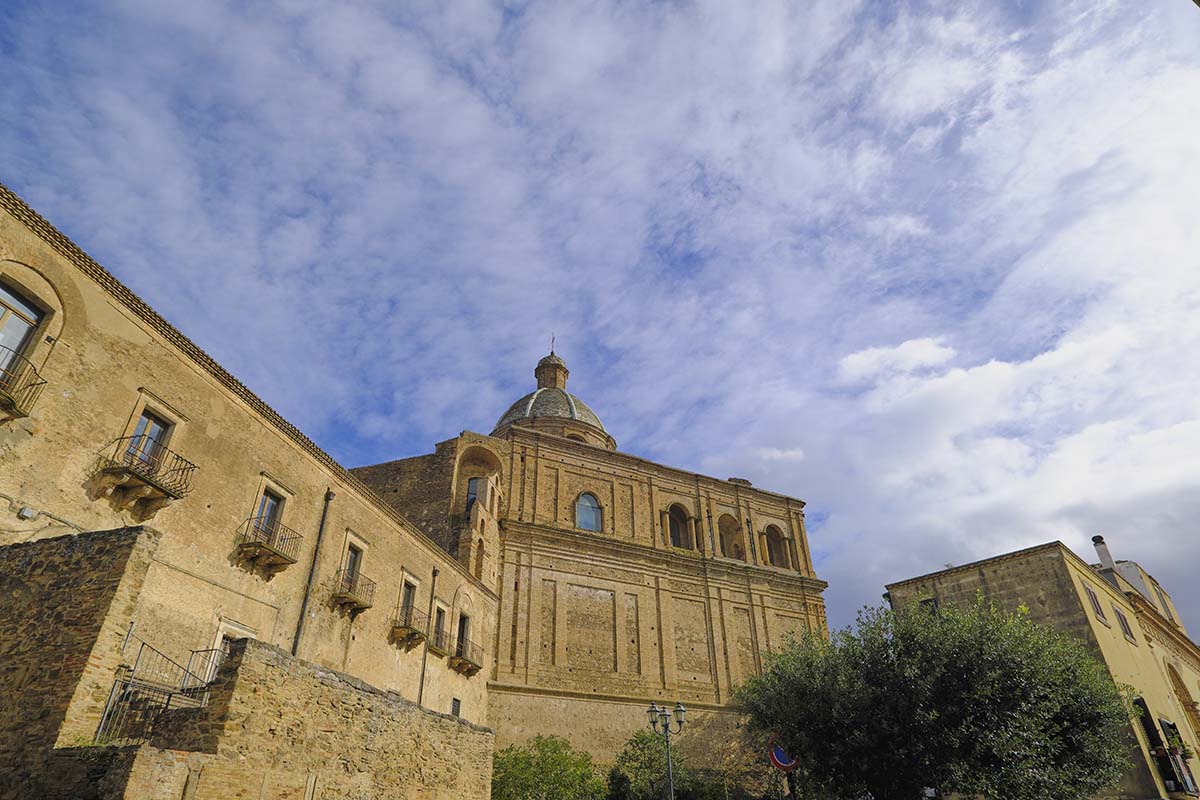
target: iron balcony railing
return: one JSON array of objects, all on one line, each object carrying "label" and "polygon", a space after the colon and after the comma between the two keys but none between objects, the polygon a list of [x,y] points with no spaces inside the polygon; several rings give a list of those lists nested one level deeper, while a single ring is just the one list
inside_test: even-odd
[{"label": "iron balcony railing", "polygon": [[40,376],[36,369],[30,361],[11,348],[0,346],[0,403],[20,416],[28,415],[46,383]]},{"label": "iron balcony railing", "polygon": [[261,516],[248,519],[244,524],[237,543],[242,549],[260,553],[265,551],[289,563],[296,563],[303,539],[300,534],[269,517]]},{"label": "iron balcony railing", "polygon": [[413,631],[424,635],[428,630],[429,615],[412,606],[401,606],[393,620],[393,628]]},{"label": "iron balcony railing", "polygon": [[148,484],[156,487],[177,500],[191,491],[196,465],[171,450],[147,434],[117,439],[108,461],[107,470],[127,470]]},{"label": "iron balcony railing", "polygon": [[341,568],[335,578],[335,596],[343,599],[360,609],[372,607],[376,583],[359,572]]},{"label": "iron balcony railing", "polygon": [[449,632],[443,628],[436,628],[429,634],[429,648],[437,653],[444,654],[448,653],[450,649],[450,639]]},{"label": "iron balcony railing", "polygon": [[149,739],[161,714],[172,709],[201,707],[207,703],[211,684],[220,663],[213,651],[193,651],[186,668],[148,644],[139,640],[137,654],[132,664],[119,666],[94,739],[97,744],[138,744]]},{"label": "iron balcony railing", "polygon": [[481,646],[467,638],[459,638],[455,643],[454,652],[454,656],[477,669],[482,667],[483,654],[483,650]]}]

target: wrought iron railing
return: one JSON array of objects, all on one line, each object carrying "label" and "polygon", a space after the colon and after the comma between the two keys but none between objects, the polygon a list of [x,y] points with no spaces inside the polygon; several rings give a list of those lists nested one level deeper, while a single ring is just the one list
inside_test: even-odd
[{"label": "wrought iron railing", "polygon": [[455,642],[454,653],[455,657],[463,660],[478,668],[482,666],[483,650],[481,646],[467,638],[460,638]]},{"label": "wrought iron railing", "polygon": [[376,583],[356,570],[341,568],[335,576],[335,595],[346,598],[361,608],[366,608],[372,606]]},{"label": "wrought iron railing", "polygon": [[444,654],[449,652],[450,648],[450,639],[449,632],[443,628],[435,628],[429,635],[429,646],[431,649]]},{"label": "wrought iron railing", "polygon": [[126,469],[144,481],[159,488],[177,499],[191,491],[191,484],[196,465],[171,450],[147,434],[116,439],[111,455],[107,457],[107,469]]},{"label": "wrought iron railing", "polygon": [[[193,651],[188,667],[183,666],[147,643],[138,640],[138,650],[132,664],[119,667],[95,736],[96,744],[131,744],[142,743],[148,740],[161,713],[174,708],[196,708],[204,705],[208,699],[208,690],[216,671],[210,656],[200,655],[211,651]],[[199,674],[192,669],[202,669]],[[211,674],[204,673],[211,667]]]},{"label": "wrought iron railing", "polygon": [[293,530],[268,517],[261,516],[251,518],[246,521],[238,539],[238,545],[246,547],[262,547],[293,563],[298,559],[301,545],[303,540],[302,536]]},{"label": "wrought iron railing", "polygon": [[30,361],[11,348],[0,346],[0,400],[23,417],[28,414],[46,384]]},{"label": "wrought iron railing", "polygon": [[220,666],[228,655],[227,651],[220,648],[192,651],[187,668],[188,674],[185,678],[184,688],[194,685],[194,681],[199,681],[206,686],[212,683]]},{"label": "wrought iron railing", "polygon": [[429,619],[427,614],[412,606],[401,606],[398,610],[393,620],[393,628],[400,628],[412,630],[425,634],[428,630],[428,625]]}]

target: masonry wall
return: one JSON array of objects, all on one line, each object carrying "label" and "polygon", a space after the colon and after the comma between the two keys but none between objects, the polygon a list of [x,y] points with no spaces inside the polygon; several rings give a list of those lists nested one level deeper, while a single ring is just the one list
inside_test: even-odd
[{"label": "masonry wall", "polygon": [[[472,453],[476,464],[493,464],[491,476],[502,489],[497,510],[501,532],[498,590],[501,597],[488,714],[501,748],[548,732],[563,736],[604,762],[610,761],[641,723],[649,701],[688,704],[699,713],[725,717],[734,687],[761,669],[763,655],[791,636],[826,629],[822,582],[813,575],[803,524],[803,502],[741,484],[696,475],[545,432],[512,427],[500,438],[467,432],[438,446],[435,455],[354,470],[399,509],[418,505],[452,526],[465,510],[462,462]],[[691,548],[673,547],[661,515],[673,503],[687,508],[699,544]],[[585,531],[575,527],[574,502],[586,490],[602,505],[602,531]],[[770,524],[785,534],[789,555],[788,566],[767,565],[761,536]],[[727,557],[718,543],[717,524],[721,518],[735,519],[744,559]]]},{"label": "masonry wall", "polygon": [[158,543],[158,534],[141,528],[129,528],[77,536],[66,536],[0,547],[0,798],[35,797],[53,747],[89,742],[96,730],[112,681],[113,670],[121,662],[121,647],[149,562]]},{"label": "masonry wall", "polygon": [[[191,492],[145,520],[163,534],[134,615],[138,636],[184,664],[192,650],[217,647],[223,634],[251,636],[290,650],[297,637],[303,600],[315,555],[315,577],[299,643],[298,655],[416,699],[423,649],[397,646],[390,636],[404,580],[416,583],[419,608],[427,607],[434,568],[438,569],[437,599],[448,610],[451,631],[460,612],[471,616],[474,634],[489,652],[496,605],[495,592],[340,466],[7,191],[0,187],[0,281],[15,287],[46,311],[29,356],[47,383],[29,417],[0,422],[0,544],[134,524],[140,520],[99,493],[94,481],[97,458],[129,431],[144,407],[175,423],[168,447],[197,465]],[[242,560],[237,541],[266,487],[285,498],[281,522],[302,538],[296,562],[272,573]],[[424,694],[426,706],[448,711],[456,697],[466,718],[485,722],[487,689],[483,676],[467,677],[449,668],[445,659],[430,659]],[[334,602],[336,576],[352,542],[363,550],[362,575],[377,582],[373,607],[354,614]],[[336,494],[326,512],[324,499],[328,489]]]},{"label": "masonry wall", "polygon": [[39,784],[37,797],[82,800],[330,800],[484,800],[490,795],[493,737],[490,730],[444,714],[423,710],[396,694],[379,690],[354,678],[295,658],[278,648],[253,640],[240,640],[218,672],[207,707],[170,712],[160,720],[151,743],[138,747],[66,748],[53,755],[54,770]]}]

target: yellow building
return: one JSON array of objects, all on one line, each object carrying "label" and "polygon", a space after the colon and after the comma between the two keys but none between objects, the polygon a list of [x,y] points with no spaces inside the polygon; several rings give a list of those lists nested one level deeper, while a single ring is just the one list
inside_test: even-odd
[{"label": "yellow building", "polygon": [[[731,687],[760,668],[762,655],[789,632],[825,628],[822,582],[814,576],[800,500],[751,487],[747,480],[709,478],[621,453],[595,412],[566,390],[567,366],[553,353],[536,366],[537,388],[502,414],[490,435],[465,432],[422,456],[348,471],[325,453],[12,193],[0,186],[0,582],[0,796],[36,796],[309,798],[343,796],[485,798],[493,747],[541,733],[563,733],[605,761],[643,722],[648,702],[687,702],[697,723],[728,724]],[[133,749],[93,748],[96,743],[128,742]]]},{"label": "yellow building", "polygon": [[1107,666],[1116,684],[1130,687],[1139,718],[1130,727],[1130,753],[1132,764],[1119,789],[1101,796],[1137,799],[1149,798],[1182,798],[1200,796],[1188,759],[1200,748],[1200,716],[1195,698],[1200,696],[1200,648],[1190,639],[1166,590],[1136,562],[1113,560],[1102,536],[1093,537],[1100,563],[1089,565],[1058,541],[887,585],[888,596],[895,608],[917,603],[940,604],[973,604],[978,594],[1011,610],[1025,604],[1033,620],[1070,633],[1082,639]]}]

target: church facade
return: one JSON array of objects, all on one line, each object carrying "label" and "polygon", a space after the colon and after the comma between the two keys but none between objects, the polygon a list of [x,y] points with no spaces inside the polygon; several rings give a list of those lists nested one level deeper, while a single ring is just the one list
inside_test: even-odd
[{"label": "church facade", "polygon": [[44,797],[487,797],[493,748],[540,734],[563,734],[604,761],[642,724],[648,702],[685,702],[701,720],[730,721],[730,689],[760,668],[764,654],[790,633],[825,629],[822,583],[813,573],[801,500],[668,467],[620,452],[596,413],[566,390],[567,366],[553,353],[536,366],[536,390],[514,403],[489,434],[463,432],[426,455],[350,470],[340,465],[7,189],[0,187],[0,573],[0,788],[0,797],[19,796],[31,785]]}]

